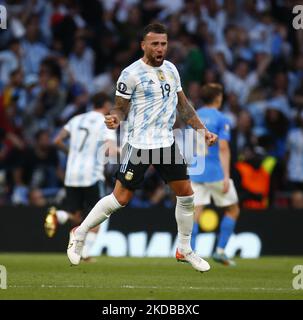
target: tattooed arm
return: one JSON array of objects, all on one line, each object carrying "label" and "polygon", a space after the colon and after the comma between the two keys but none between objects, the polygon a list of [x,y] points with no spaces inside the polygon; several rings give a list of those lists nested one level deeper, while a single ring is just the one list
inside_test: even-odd
[{"label": "tattooed arm", "polygon": [[190,103],[186,97],[183,91],[179,92],[178,93],[178,103],[177,108],[179,112],[180,116],[185,123],[190,126],[194,129],[196,130],[201,129],[208,131],[207,129],[198,116],[194,108]]},{"label": "tattooed arm", "polygon": [[120,96],[116,96],[115,99],[115,104],[113,109],[110,113],[112,114],[105,116],[105,123],[109,129],[115,129],[119,126],[120,122],[124,120],[129,112],[130,102],[128,99],[123,98]]},{"label": "tattooed arm", "polygon": [[115,104],[113,110],[111,111],[111,115],[116,115],[119,117],[120,121],[123,121],[126,117],[129,111],[130,104],[130,100],[124,98],[120,96],[116,96],[115,99]]},{"label": "tattooed arm", "polygon": [[180,116],[186,124],[190,126],[195,130],[205,130],[205,137],[206,141],[209,146],[213,144],[217,141],[217,135],[214,134],[208,131],[208,130],[202,122],[198,116],[194,108],[190,103],[182,90],[181,92],[178,92],[178,102],[177,109],[179,112]]}]

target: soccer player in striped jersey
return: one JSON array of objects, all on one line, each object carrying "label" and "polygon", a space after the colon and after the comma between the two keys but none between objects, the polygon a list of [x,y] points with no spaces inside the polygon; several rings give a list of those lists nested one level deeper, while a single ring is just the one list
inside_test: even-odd
[{"label": "soccer player in striped jersey", "polygon": [[[93,110],[73,117],[67,123],[59,132],[54,141],[57,147],[68,155],[64,183],[66,192],[65,205],[67,210],[58,210],[54,207],[50,208],[46,217],[44,227],[48,236],[51,237],[55,234],[58,224],[63,224],[70,220],[73,225],[78,225],[101,197],[105,195],[104,159],[105,155],[104,152],[107,151],[108,155],[115,155],[118,151],[116,140],[116,132],[107,128],[104,122],[105,116],[110,112],[111,104],[109,97],[102,93],[98,93],[92,98],[93,106]],[[85,249],[83,251],[83,258],[88,255],[89,248],[93,243],[96,236],[97,228],[87,234]],[[68,148],[64,142],[68,137],[70,140]]]},{"label": "soccer player in striped jersey", "polygon": [[[83,245],[88,230],[105,221],[115,211],[127,205],[136,189],[140,187],[144,178],[144,174],[150,165],[153,165],[177,196],[177,201],[175,213],[178,231],[178,239],[176,255],[177,260],[190,263],[194,269],[202,272],[210,270],[208,262],[199,257],[192,249],[190,245],[194,211],[193,192],[187,172],[187,167],[174,141],[173,132],[173,127],[176,117],[176,108],[186,123],[196,130],[205,130],[205,139],[208,145],[214,144],[218,137],[207,130],[197,115],[194,108],[189,102],[182,90],[179,74],[175,66],[170,62],[164,59],[167,51],[168,40],[166,27],[161,24],[155,23],[144,28],[141,46],[144,56],[122,71],[117,83],[115,106],[110,115],[106,116],[106,126],[115,130],[126,117],[128,126],[127,143],[124,148],[124,154],[122,163],[116,175],[117,179],[113,193],[101,199],[95,206],[81,225],[70,232],[70,239],[67,252],[70,262],[75,265],[79,264]],[[138,156],[148,161],[136,162]],[[167,163],[165,155],[171,158],[171,162]],[[160,154],[159,161],[153,161],[156,156]]]}]

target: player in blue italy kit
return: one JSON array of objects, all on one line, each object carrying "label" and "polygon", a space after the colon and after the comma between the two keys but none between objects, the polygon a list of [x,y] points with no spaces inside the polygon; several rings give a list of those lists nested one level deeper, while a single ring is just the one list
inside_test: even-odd
[{"label": "player in blue italy kit", "polygon": [[222,263],[226,265],[234,265],[235,263],[227,257],[224,251],[228,241],[233,232],[239,213],[238,196],[232,179],[230,179],[230,151],[229,147],[230,133],[230,125],[228,120],[218,109],[222,106],[223,90],[221,84],[211,83],[202,87],[201,93],[204,106],[197,111],[198,116],[203,120],[207,128],[218,135],[219,143],[206,150],[205,161],[205,168],[203,174],[190,176],[192,183],[192,187],[194,191],[195,219],[192,235],[192,247],[195,248],[195,242],[199,229],[198,222],[204,206],[209,205],[212,197],[216,206],[224,208],[225,212],[223,220],[221,222],[219,235],[217,241],[217,246],[213,256],[214,260]]},{"label": "player in blue italy kit", "polygon": [[[116,175],[117,179],[113,193],[101,199],[91,211],[81,225],[71,231],[67,254],[71,263],[77,266],[80,262],[81,253],[86,235],[89,230],[103,222],[112,214],[119,209],[127,205],[131,199],[135,190],[141,186],[146,170],[152,165],[175,193],[177,198],[175,214],[178,232],[176,256],[177,260],[190,263],[194,269],[202,272],[210,270],[208,262],[199,257],[192,249],[190,245],[194,211],[193,192],[187,172],[187,167],[174,140],[173,128],[176,118],[177,109],[182,119],[195,130],[205,130],[205,142],[210,146],[217,141],[217,136],[208,131],[197,115],[194,108],[188,101],[182,89],[179,74],[175,66],[165,59],[168,44],[166,27],[155,22],[144,29],[141,44],[144,55],[139,59],[123,70],[118,80],[115,101],[115,106],[110,115],[106,117],[105,123],[109,129],[117,129],[121,121],[127,118],[127,142],[122,153],[122,163]],[[139,156],[142,161],[137,162]],[[160,161],[155,161],[154,157]],[[170,158],[170,162],[165,161]]]}]

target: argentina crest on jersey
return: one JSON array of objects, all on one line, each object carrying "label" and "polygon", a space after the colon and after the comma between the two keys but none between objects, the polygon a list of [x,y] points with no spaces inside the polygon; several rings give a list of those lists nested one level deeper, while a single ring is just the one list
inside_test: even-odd
[{"label": "argentina crest on jersey", "polygon": [[157,76],[160,81],[165,81],[166,80],[165,77],[164,72],[161,70],[157,70]]},{"label": "argentina crest on jersey", "polygon": [[125,180],[129,181],[133,179],[133,176],[134,174],[132,170],[128,170],[125,175]]}]

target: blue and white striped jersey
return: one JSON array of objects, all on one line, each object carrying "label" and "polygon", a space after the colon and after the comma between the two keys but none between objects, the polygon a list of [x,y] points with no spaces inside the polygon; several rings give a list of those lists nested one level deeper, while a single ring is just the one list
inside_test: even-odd
[{"label": "blue and white striped jersey", "polygon": [[100,180],[104,180],[104,154],[100,148],[106,140],[111,140],[116,141],[116,131],[107,128],[104,122],[105,118],[103,114],[95,111],[91,111],[86,113],[75,116],[64,126],[64,129],[68,131],[70,135],[70,140],[66,171],[65,176],[65,185],[73,187],[86,187],[91,186]]},{"label": "blue and white striped jersey", "polygon": [[117,82],[116,95],[130,100],[130,109],[127,122],[127,142],[134,147],[140,149],[152,149],[171,146],[174,140],[173,135],[173,126],[175,122],[176,114],[176,108],[178,100],[177,93],[182,90],[179,74],[175,66],[171,62],[164,60],[163,64],[159,67],[153,67],[148,65],[140,59],[135,62],[123,70]]}]

